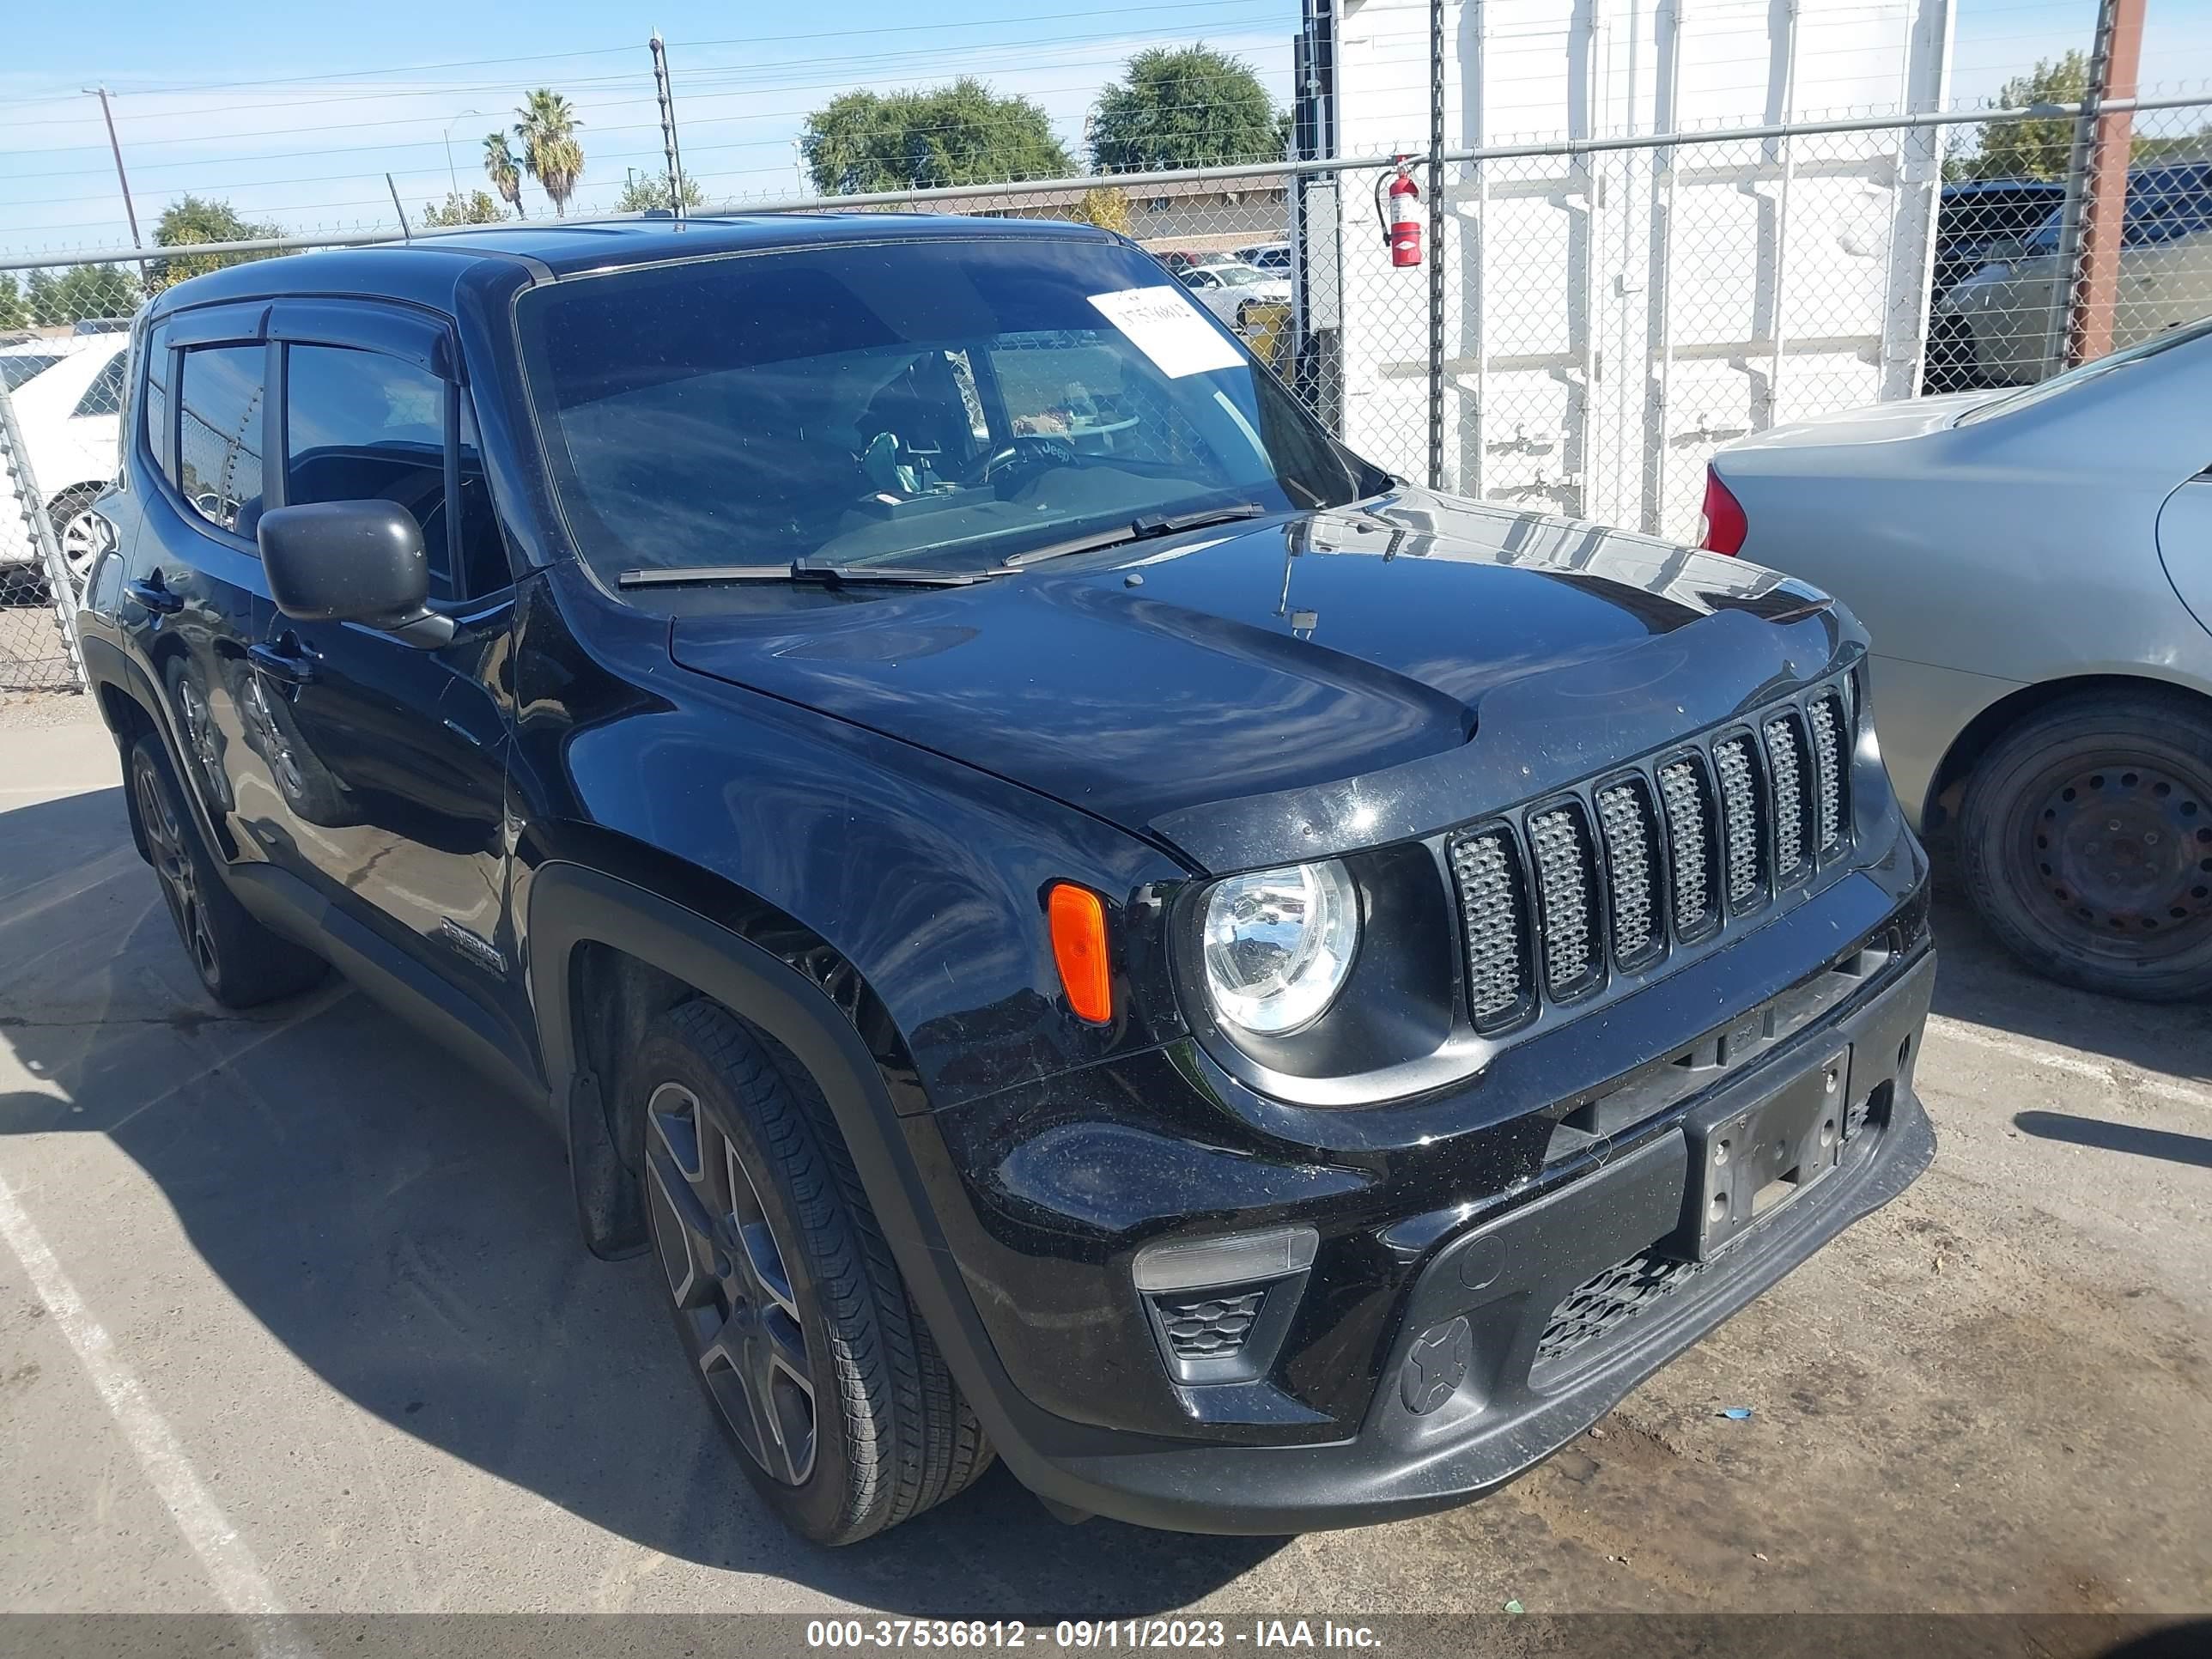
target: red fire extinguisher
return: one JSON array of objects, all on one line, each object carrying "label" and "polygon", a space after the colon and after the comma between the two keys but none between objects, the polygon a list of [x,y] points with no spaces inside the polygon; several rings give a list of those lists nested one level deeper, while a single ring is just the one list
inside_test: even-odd
[{"label": "red fire extinguisher", "polygon": [[1396,172],[1387,179],[1389,204],[1386,214],[1382,197],[1383,180],[1377,179],[1376,212],[1395,268],[1418,267],[1422,262],[1422,227],[1418,210],[1421,194],[1409,173],[1413,157],[1402,155],[1396,158]]}]

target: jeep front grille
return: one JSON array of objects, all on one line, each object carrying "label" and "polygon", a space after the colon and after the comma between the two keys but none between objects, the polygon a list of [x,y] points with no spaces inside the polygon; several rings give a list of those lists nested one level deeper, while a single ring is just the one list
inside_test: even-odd
[{"label": "jeep front grille", "polygon": [[1577,790],[1452,835],[1446,844],[1461,915],[1470,1014],[1479,1032],[1497,1033],[1531,1018],[1545,1004],[1589,995],[1613,973],[1638,973],[1669,952],[1711,939],[1773,892],[1802,882],[1849,842],[1850,714],[1843,686],[1832,683],[1804,701],[1792,701]]},{"label": "jeep front grille", "polygon": [[1647,786],[1640,776],[1605,786],[1595,796],[1611,880],[1613,934],[1615,961],[1633,967],[1663,946],[1665,924],[1656,908],[1662,857],[1658,842],[1658,821]]},{"label": "jeep front grille", "polygon": [[1603,946],[1593,913],[1597,902],[1594,849],[1579,803],[1571,803],[1536,813],[1528,819],[1528,834],[1535,867],[1546,989],[1554,998],[1570,997],[1603,976]]},{"label": "jeep front grille", "polygon": [[1846,746],[1842,740],[1844,725],[1840,696],[1832,690],[1814,699],[1808,709],[1816,774],[1814,819],[1816,850],[1824,854],[1837,845],[1843,833],[1847,782]]},{"label": "jeep front grille", "polygon": [[1478,1030],[1491,1030],[1514,1018],[1524,1009],[1531,992],[1526,905],[1514,842],[1509,832],[1501,827],[1456,839],[1449,854],[1458,889],[1468,965],[1471,1013]]}]

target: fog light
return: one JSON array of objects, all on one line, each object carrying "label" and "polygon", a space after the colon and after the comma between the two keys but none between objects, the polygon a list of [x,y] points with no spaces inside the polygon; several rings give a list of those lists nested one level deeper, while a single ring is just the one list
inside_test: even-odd
[{"label": "fog light", "polygon": [[1148,1292],[1192,1290],[1280,1277],[1305,1270],[1315,1261],[1318,1235],[1312,1227],[1300,1226],[1200,1240],[1164,1243],[1146,1247],[1135,1255],[1133,1270],[1136,1287]]}]

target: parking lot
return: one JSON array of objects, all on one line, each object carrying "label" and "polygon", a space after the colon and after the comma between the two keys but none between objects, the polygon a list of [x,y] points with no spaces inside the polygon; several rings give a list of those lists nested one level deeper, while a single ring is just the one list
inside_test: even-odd
[{"label": "parking lot", "polygon": [[548,1133],[342,983],[246,1018],[220,1016],[201,994],[126,829],[114,752],[82,699],[46,696],[0,708],[0,1487],[14,1496],[14,1540],[0,1559],[0,1603],[15,1611],[865,1610],[1039,1620],[1198,1608],[1251,1613],[1622,1609],[2187,1611],[2212,1593],[2212,1010],[2115,1004],[2029,981],[1997,956],[1954,899],[1940,907],[1942,968],[1918,1079],[1942,1140],[1936,1165],[1905,1198],[1845,1236],[1528,1479],[1475,1507],[1384,1528],[1297,1539],[1212,1540],[1056,1524],[1000,1469],[951,1506],[875,1542],[833,1555],[794,1541],[756,1504],[684,1376],[643,1262],[597,1263],[578,1243],[560,1151]]}]

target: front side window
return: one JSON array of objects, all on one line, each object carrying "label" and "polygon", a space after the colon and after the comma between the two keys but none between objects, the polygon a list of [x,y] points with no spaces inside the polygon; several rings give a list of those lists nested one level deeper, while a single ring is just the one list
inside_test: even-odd
[{"label": "front side window", "polygon": [[265,348],[256,344],[196,348],[184,354],[180,375],[178,487],[197,513],[212,526],[252,539],[263,507],[262,435]]},{"label": "front side window", "polygon": [[1267,512],[1339,505],[1385,487],[1386,478],[1334,445],[1282,387],[1143,255],[1115,245],[1040,237],[806,247],[626,270],[530,289],[517,303],[526,374],[562,508],[582,556],[611,583],[629,569],[809,562],[971,570],[1141,519],[1251,503]]},{"label": "front side window", "polygon": [[379,352],[317,344],[286,347],[285,467],[288,504],[376,500],[395,503],[410,513],[422,532],[433,598],[455,597],[446,523],[446,382],[418,367]]}]

